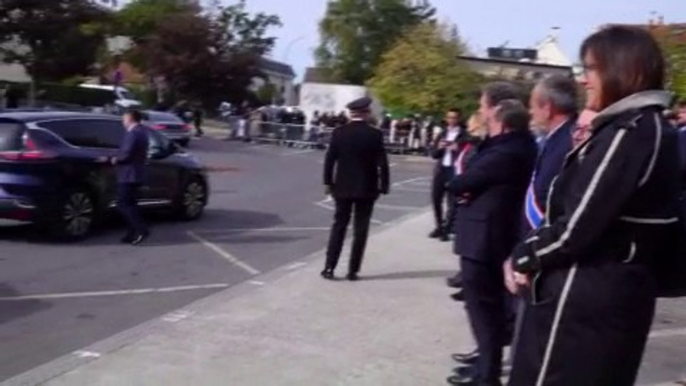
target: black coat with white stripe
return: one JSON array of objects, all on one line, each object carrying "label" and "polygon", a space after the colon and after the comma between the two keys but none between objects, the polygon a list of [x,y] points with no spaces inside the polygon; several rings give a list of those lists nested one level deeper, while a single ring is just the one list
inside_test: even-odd
[{"label": "black coat with white stripe", "polygon": [[665,246],[669,245],[669,230],[675,227],[679,189],[679,164],[676,131],[663,120],[661,112],[670,100],[668,93],[653,91],[633,95],[609,107],[594,120],[592,136],[567,156],[563,170],[551,187],[545,224],[514,249],[513,262],[516,271],[530,275],[533,279],[515,358],[510,386],[537,386],[616,386],[633,385],[653,318],[657,288],[656,268],[663,266],[667,258]]}]

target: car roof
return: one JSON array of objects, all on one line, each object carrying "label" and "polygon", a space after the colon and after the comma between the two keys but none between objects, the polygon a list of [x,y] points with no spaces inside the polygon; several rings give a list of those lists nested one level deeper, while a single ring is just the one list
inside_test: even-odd
[{"label": "car roof", "polygon": [[119,119],[117,116],[105,114],[57,111],[0,111],[0,119],[8,119],[27,123],[32,122],[51,120],[74,119],[100,119],[115,120]]}]

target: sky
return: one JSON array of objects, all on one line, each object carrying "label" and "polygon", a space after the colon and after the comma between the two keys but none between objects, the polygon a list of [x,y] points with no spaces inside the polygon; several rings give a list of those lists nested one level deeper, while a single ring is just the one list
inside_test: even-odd
[{"label": "sky", "polygon": [[[558,34],[561,48],[570,60],[576,62],[579,46],[585,37],[591,33],[600,25],[608,23],[646,23],[654,15],[662,15],[666,22],[686,22],[686,0],[575,0],[571,1],[553,0],[431,0],[432,4],[437,8],[439,20],[456,23],[461,35],[473,52],[481,56],[487,47],[500,46],[507,43],[508,47],[521,48],[531,47],[546,37],[553,27],[560,27]],[[283,27],[270,31],[278,40],[272,54],[273,59],[291,64],[301,80],[305,68],[314,64],[313,52],[318,44],[318,23],[325,12],[327,0],[246,0],[250,12],[264,12],[278,15],[283,23]],[[235,3],[235,0],[222,0],[227,4]]]}]

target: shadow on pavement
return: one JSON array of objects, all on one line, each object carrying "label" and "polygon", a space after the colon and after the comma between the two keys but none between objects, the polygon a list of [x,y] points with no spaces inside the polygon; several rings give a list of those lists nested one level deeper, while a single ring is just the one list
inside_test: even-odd
[{"label": "shadow on pavement", "polygon": [[432,270],[430,271],[424,271],[402,272],[368,276],[360,276],[361,280],[369,281],[372,280],[391,280],[414,279],[442,278],[447,278],[454,275],[456,271],[438,270]]},{"label": "shadow on pavement", "polygon": [[[38,300],[8,301],[0,299],[0,325],[8,323],[11,321],[16,320],[52,307],[50,303]],[[23,295],[13,288],[5,283],[0,283],[0,298],[14,297]]]}]

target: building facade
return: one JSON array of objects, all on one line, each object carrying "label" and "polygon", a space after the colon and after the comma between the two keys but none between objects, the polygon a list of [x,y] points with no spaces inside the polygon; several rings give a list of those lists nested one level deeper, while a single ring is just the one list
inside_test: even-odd
[{"label": "building facade", "polygon": [[256,92],[267,84],[271,84],[276,90],[272,103],[287,106],[293,106],[297,104],[297,97],[295,87],[295,81],[296,75],[291,65],[266,58],[261,59],[261,70],[265,76],[261,79],[260,77],[253,79],[253,83],[251,89]]}]

